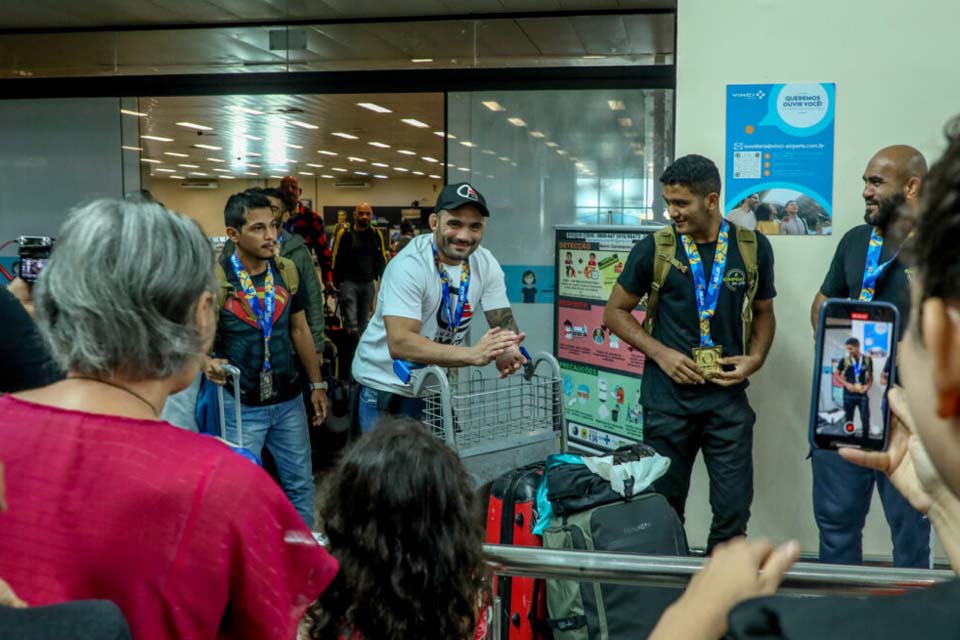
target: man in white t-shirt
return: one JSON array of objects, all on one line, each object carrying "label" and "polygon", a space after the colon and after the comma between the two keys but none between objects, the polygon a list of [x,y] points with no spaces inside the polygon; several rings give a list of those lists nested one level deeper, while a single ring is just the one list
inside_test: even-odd
[{"label": "man in white t-shirt", "polygon": [[[353,362],[352,372],[360,387],[359,423],[362,431],[371,430],[383,414],[406,415],[420,419],[421,402],[394,371],[394,360],[424,365],[434,364],[449,368],[482,366],[494,360],[502,376],[517,372],[526,361],[518,348],[525,335],[519,332],[507,297],[503,271],[494,256],[480,245],[489,213],[484,197],[466,182],[445,186],[437,198],[436,211],[430,218],[431,233],[418,236],[388,264],[382,278],[375,313],[360,341]],[[474,309],[482,308],[490,329],[474,346],[463,346],[473,318]]]}]

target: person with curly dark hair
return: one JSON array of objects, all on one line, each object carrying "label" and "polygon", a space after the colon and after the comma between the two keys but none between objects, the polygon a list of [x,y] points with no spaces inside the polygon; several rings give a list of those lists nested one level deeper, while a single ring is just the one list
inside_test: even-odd
[{"label": "person with curly dark hair", "polygon": [[482,552],[483,533],[481,504],[459,457],[420,423],[408,418],[391,418],[366,435],[342,457],[321,502],[320,515],[331,554],[338,560],[341,569],[334,581],[309,610],[310,637],[316,640],[358,639],[369,640],[431,639],[444,640],[472,638],[477,624],[478,602],[485,585],[485,567]]}]

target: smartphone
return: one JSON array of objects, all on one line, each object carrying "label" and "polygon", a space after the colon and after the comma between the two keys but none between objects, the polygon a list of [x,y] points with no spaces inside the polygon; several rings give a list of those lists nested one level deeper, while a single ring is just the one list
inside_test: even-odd
[{"label": "smartphone", "polygon": [[18,267],[18,277],[27,282],[35,282],[49,259],[53,248],[53,239],[45,236],[20,236],[17,241],[19,246],[18,253],[19,258]]},{"label": "smartphone", "polygon": [[851,447],[884,452],[888,442],[890,412],[886,399],[887,392],[894,384],[898,337],[898,310],[890,303],[829,299],[821,307],[817,334],[810,420],[810,438],[812,446],[822,449],[837,449],[841,447]]}]

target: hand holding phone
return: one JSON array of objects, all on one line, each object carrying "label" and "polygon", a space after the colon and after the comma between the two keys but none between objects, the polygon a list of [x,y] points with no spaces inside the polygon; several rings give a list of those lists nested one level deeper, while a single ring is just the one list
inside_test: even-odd
[{"label": "hand holding phone", "polygon": [[[898,315],[896,308],[888,303],[830,299],[821,308],[817,334],[810,425],[810,442],[815,447],[825,449],[848,447],[877,451],[887,450],[890,412],[886,400],[887,390],[893,385],[898,337],[897,333]],[[882,376],[889,364],[890,375]]]},{"label": "hand holding phone", "polygon": [[18,275],[21,280],[31,284],[36,281],[47,262],[51,254],[53,246],[53,239],[45,236],[19,236],[18,241]]}]

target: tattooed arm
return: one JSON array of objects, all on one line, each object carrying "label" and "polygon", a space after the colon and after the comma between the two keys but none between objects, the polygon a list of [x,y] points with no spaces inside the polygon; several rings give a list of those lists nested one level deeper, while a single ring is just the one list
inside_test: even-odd
[{"label": "tattooed arm", "polygon": [[513,316],[512,309],[509,307],[484,312],[490,328],[499,328],[519,334],[520,332]]},{"label": "tattooed arm", "polygon": [[484,312],[490,328],[498,328],[515,333],[517,337],[516,344],[507,350],[496,359],[496,365],[501,377],[505,377],[519,370],[526,363],[526,359],[520,352],[519,345],[525,339],[525,334],[520,332],[510,307]]}]

